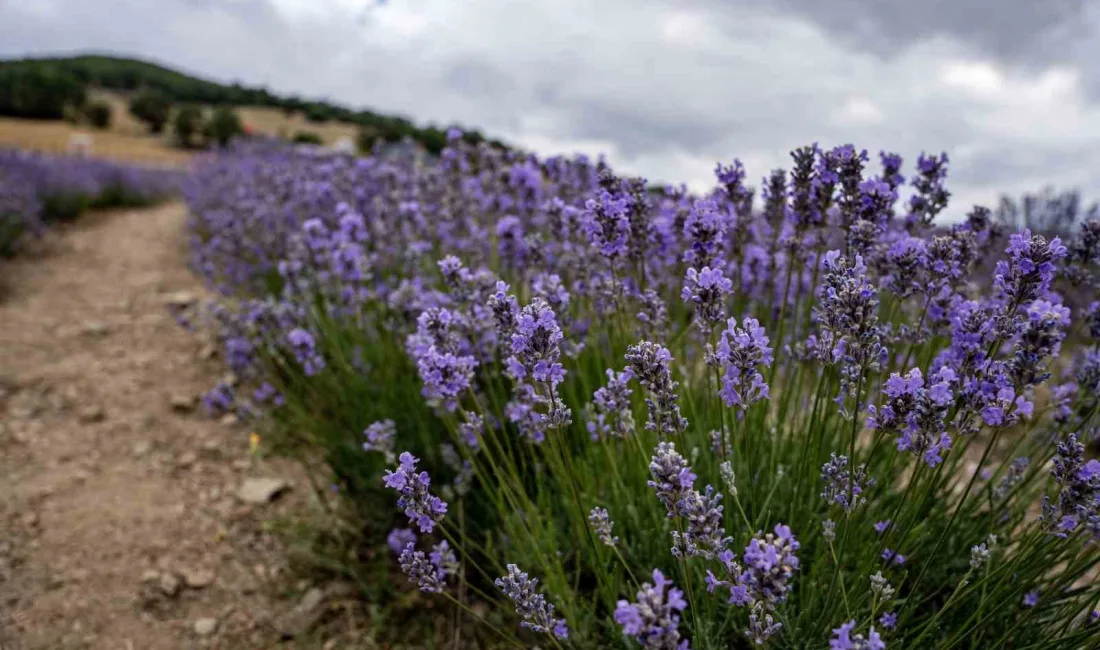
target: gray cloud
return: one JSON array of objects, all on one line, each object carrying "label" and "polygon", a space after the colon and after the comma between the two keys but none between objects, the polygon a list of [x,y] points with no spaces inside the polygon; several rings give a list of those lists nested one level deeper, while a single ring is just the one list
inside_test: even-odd
[{"label": "gray cloud", "polygon": [[812,141],[900,151],[911,163],[921,150],[948,151],[952,158],[952,188],[961,199],[991,201],[999,190],[1018,192],[1047,184],[1078,184],[1095,195],[1100,183],[1086,172],[1100,163],[1100,111],[1089,92],[1100,79],[1085,63],[1096,52],[1097,10],[1074,0],[1000,2],[995,13],[976,0],[919,2],[708,0],[674,3],[639,0],[528,2],[424,0],[215,0],[40,0],[31,4],[0,0],[0,55],[104,50],[150,58],[213,78],[268,85],[272,89],[408,115],[420,122],[463,123],[545,153],[574,150],[607,151],[612,163],[656,180],[708,183],[715,161],[741,156],[755,179],[786,163],[789,149]]}]

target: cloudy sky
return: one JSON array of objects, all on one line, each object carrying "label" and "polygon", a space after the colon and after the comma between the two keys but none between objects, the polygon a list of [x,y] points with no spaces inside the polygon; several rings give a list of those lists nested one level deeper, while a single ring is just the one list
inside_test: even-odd
[{"label": "cloudy sky", "polygon": [[786,163],[789,149],[812,141],[898,151],[910,164],[921,150],[949,152],[956,209],[1052,184],[1100,197],[1100,2],[1085,0],[340,0],[0,0],[0,57],[94,50],[151,58],[202,75],[404,114],[420,122],[461,123],[543,153],[605,152],[616,167],[660,181],[685,181],[695,187],[709,185],[715,161],[742,158],[754,178]]}]

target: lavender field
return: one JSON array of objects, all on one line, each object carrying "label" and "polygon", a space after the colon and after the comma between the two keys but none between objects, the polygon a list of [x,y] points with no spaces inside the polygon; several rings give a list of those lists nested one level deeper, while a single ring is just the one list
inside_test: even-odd
[{"label": "lavender field", "polygon": [[987,207],[966,206],[964,221],[943,221],[950,199],[947,155],[922,154],[915,162],[846,146],[796,148],[785,171],[745,170],[739,161],[718,164],[711,191],[652,186],[586,156],[547,158],[465,142],[457,129],[436,159],[320,155],[262,143],[243,145],[196,170],[185,185],[193,268],[222,296],[203,321],[217,333],[231,377],[205,395],[206,409],[250,419],[274,453],[302,461],[322,502],[330,504],[324,570],[358,585],[359,597],[383,612],[378,640],[410,644],[453,643],[459,647],[650,648],[1091,648],[1100,642],[1100,589],[1096,580],[1100,526],[1100,460],[1095,459],[1100,388],[1100,221],[1063,224],[1063,234],[1010,229]]}]

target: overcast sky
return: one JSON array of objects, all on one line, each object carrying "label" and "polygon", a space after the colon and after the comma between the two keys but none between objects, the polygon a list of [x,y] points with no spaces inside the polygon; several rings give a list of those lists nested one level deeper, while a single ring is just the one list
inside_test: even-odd
[{"label": "overcast sky", "polygon": [[1082,189],[1088,198],[1100,198],[1100,5],[1089,0],[379,0],[0,0],[0,57],[93,50],[147,57],[199,74],[406,115],[421,123],[456,121],[541,153],[604,152],[617,168],[661,181],[684,181],[697,188],[710,185],[715,161],[741,157],[754,180],[787,163],[789,149],[815,140],[826,146],[850,142],[869,151],[894,150],[905,156],[908,172],[920,150],[949,152],[955,210],[1051,184]]}]

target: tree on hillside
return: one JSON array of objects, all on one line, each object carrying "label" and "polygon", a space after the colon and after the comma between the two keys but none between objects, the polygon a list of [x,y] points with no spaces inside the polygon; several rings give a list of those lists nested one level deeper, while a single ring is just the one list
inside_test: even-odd
[{"label": "tree on hillside", "polygon": [[92,126],[99,129],[107,129],[110,125],[112,117],[112,109],[106,102],[97,100],[88,103],[83,112],[85,117]]},{"label": "tree on hillside", "polygon": [[177,110],[173,122],[173,130],[178,143],[181,147],[190,148],[193,144],[193,137],[203,132],[203,116],[200,108],[193,105],[185,105]]},{"label": "tree on hillside", "polygon": [[83,86],[73,75],[61,70],[35,67],[0,69],[0,115],[28,118],[45,119],[63,119],[67,109],[81,109],[85,101],[85,91]]},{"label": "tree on hillside", "polygon": [[216,108],[204,131],[208,138],[215,141],[221,146],[225,146],[234,137],[243,133],[243,126],[238,116],[230,107],[224,106]]},{"label": "tree on hillside", "polygon": [[169,118],[172,106],[171,99],[164,93],[157,90],[145,90],[134,96],[129,107],[130,112],[138,119],[147,124],[153,133],[161,133]]}]

